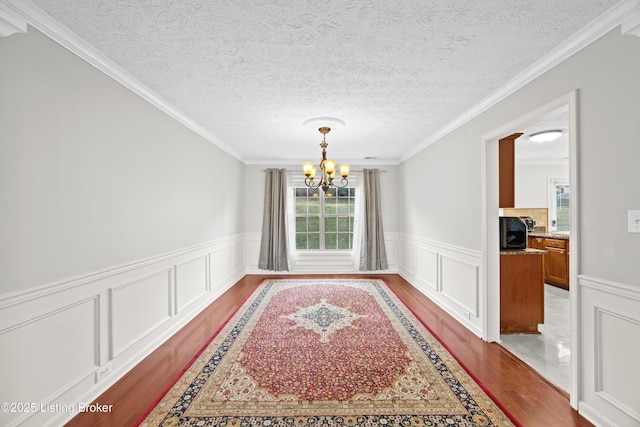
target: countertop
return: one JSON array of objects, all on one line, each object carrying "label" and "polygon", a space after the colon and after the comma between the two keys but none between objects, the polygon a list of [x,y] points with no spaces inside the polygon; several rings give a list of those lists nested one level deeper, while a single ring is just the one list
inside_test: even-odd
[{"label": "countertop", "polygon": [[548,253],[546,252],[548,251],[537,249],[531,248],[527,248],[525,249],[512,249],[502,250],[500,251],[500,255],[540,255]]},{"label": "countertop", "polygon": [[528,236],[535,237],[546,238],[550,238],[562,240],[569,240],[571,235],[567,234],[562,234],[550,232],[530,232],[529,231]]}]

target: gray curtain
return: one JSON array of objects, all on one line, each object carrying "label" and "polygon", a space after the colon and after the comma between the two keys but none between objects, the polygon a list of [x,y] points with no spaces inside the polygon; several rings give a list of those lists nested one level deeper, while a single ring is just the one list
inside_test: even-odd
[{"label": "gray curtain", "polygon": [[262,236],[259,263],[259,269],[278,271],[288,271],[288,257],[286,227],[286,170],[284,169],[267,169],[266,175]]},{"label": "gray curtain", "polygon": [[363,184],[364,195],[363,218],[363,225],[360,256],[360,265],[359,269],[363,271],[384,270],[388,268],[383,229],[381,213],[381,203],[379,179],[379,173],[378,169],[363,169]]}]

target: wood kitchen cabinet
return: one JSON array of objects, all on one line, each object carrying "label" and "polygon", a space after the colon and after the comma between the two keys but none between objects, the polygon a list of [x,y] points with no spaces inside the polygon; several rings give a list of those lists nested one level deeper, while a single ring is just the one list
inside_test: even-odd
[{"label": "wood kitchen cabinet", "polygon": [[544,258],[543,264],[544,276],[544,282],[565,289],[569,290],[569,257],[570,243],[568,239],[561,239],[549,237],[529,236],[528,243],[528,247],[538,249],[545,250],[547,253]]},{"label": "wood kitchen cabinet", "polygon": [[515,140],[523,134],[521,133],[515,133],[498,141],[499,167],[499,208],[511,208],[515,207]]},{"label": "wood kitchen cabinet", "polygon": [[530,236],[528,236],[528,247],[536,249],[544,250],[544,237]]},{"label": "wood kitchen cabinet", "polygon": [[538,333],[538,325],[544,323],[544,286],[542,265],[544,252],[526,249],[524,250],[502,251],[500,257],[500,327],[501,333]]},{"label": "wood kitchen cabinet", "polygon": [[545,259],[545,280],[547,283],[569,290],[569,241],[567,240],[545,238],[545,249],[547,252]]}]

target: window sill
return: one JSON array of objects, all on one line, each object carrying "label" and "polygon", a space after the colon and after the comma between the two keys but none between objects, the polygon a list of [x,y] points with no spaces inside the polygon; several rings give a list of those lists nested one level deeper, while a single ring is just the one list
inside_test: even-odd
[{"label": "window sill", "polygon": [[353,269],[354,259],[354,252],[352,251],[327,250],[323,251],[315,250],[317,251],[294,251],[291,255],[292,264],[298,267],[329,266],[348,266]]},{"label": "window sill", "polygon": [[346,256],[346,255],[350,256],[353,254],[353,250],[295,250],[294,253],[295,256],[304,256],[308,255],[313,256],[324,256],[339,255]]}]

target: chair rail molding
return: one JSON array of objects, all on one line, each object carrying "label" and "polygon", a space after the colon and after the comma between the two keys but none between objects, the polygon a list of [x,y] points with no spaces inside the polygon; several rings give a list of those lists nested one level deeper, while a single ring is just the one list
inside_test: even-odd
[{"label": "chair rail molding", "polygon": [[[20,384],[15,388],[0,387],[0,400],[20,402],[50,402],[77,408],[79,404],[91,402],[246,274],[244,234],[232,235],[152,257],[10,293],[0,294],[0,346],[11,363],[0,364],[0,376],[5,384]],[[62,425],[75,414],[68,412],[55,413],[42,411],[27,413],[0,413],[0,426],[18,426]],[[42,353],[47,355],[47,363],[41,363]]]}]

